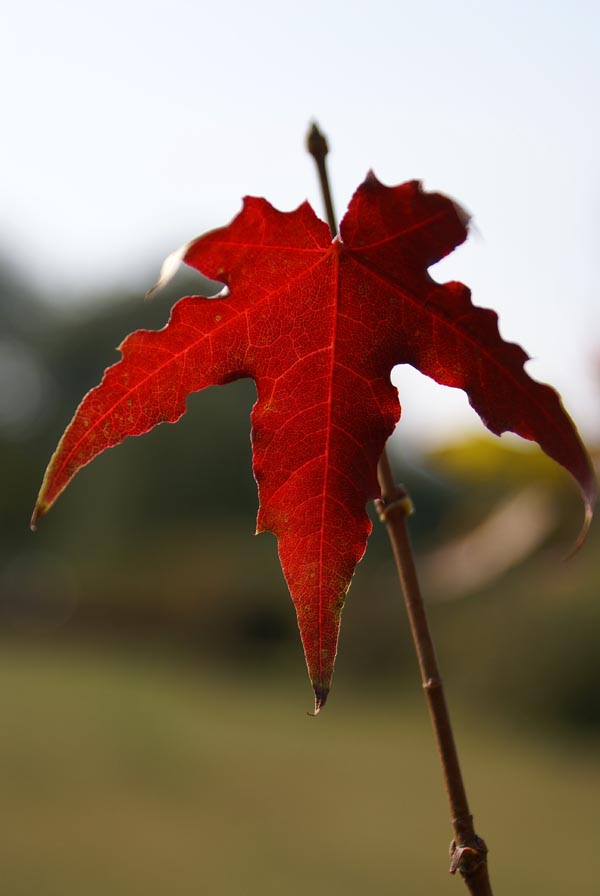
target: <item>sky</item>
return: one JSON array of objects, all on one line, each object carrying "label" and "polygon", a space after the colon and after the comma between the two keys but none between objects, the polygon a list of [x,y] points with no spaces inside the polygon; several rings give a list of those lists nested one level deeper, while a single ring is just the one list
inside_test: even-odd
[{"label": "sky", "polygon": [[[389,186],[414,178],[457,199],[474,216],[472,239],[431,271],[437,280],[459,279],[471,286],[474,303],[498,310],[503,338],[521,343],[531,357],[528,373],[555,386],[585,437],[600,438],[600,306],[598,301],[600,228],[600,7],[597,2],[401,2],[273,2],[110,0],[92,4],[81,0],[23,0],[5,12],[0,47],[0,78],[4,117],[0,150],[0,253],[50,296],[64,304],[92,302],[94,294],[119,285],[145,292],[168,252],[206,230],[226,224],[237,212],[244,194],[264,196],[278,208],[293,209],[306,198],[322,213],[316,177],[303,143],[310,120],[316,119],[330,141],[329,163],[338,216],[370,167]],[[437,386],[406,367],[394,373],[404,411],[399,433],[432,443],[479,426],[462,393]]]}]

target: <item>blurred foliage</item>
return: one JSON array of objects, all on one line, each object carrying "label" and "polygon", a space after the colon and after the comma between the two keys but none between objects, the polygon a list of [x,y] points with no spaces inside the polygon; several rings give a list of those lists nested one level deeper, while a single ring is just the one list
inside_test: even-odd
[{"label": "blurred foliage", "polygon": [[[2,852],[2,880],[6,893],[21,896],[106,896],[187,894],[321,896],[335,892],[355,896],[375,890],[383,896],[464,892],[461,882],[449,880],[447,849],[451,829],[425,707],[418,692],[412,698],[359,692],[340,675],[332,705],[315,720],[302,711],[311,704],[300,663],[286,680],[262,674],[228,675],[174,654],[157,655],[151,650],[94,649],[80,645],[65,649],[13,646],[0,652],[0,702],[4,727],[0,741]],[[478,828],[489,843],[493,883],[499,893],[532,893],[559,896],[572,892],[597,893],[600,885],[597,857],[600,768],[595,749],[508,731],[499,721],[465,707],[456,714],[457,730]],[[560,862],[556,858],[557,828],[575,832],[576,851]]]},{"label": "blurred foliage", "polygon": [[[0,271],[0,371],[6,396],[0,405],[0,461],[4,476],[3,513],[0,522],[0,625],[5,636],[59,642],[99,638],[135,645],[175,645],[179,653],[216,658],[241,676],[256,668],[266,675],[291,676],[303,664],[293,611],[279,567],[272,536],[253,537],[257,498],[251,470],[248,416],[254,399],[254,385],[246,380],[190,397],[188,414],[175,426],[166,425],[110,451],[81,472],[33,537],[26,527],[45,466],[78,401],[117,357],[114,349],[131,330],[164,326],[173,298],[205,287],[199,276],[179,274],[167,290],[149,304],[139,295],[101,295],[91,307],[68,312],[42,302],[5,268]],[[444,670],[457,700],[486,706],[530,725],[560,725],[578,734],[600,734],[600,618],[597,526],[581,554],[565,565],[561,559],[574,541],[581,512],[575,491],[565,476],[536,449],[517,448],[512,441],[482,438],[424,457],[402,448],[397,459],[398,475],[408,486],[417,510],[410,526],[422,563],[436,546],[478,525],[505,495],[532,481],[542,484],[556,505],[559,522],[551,535],[526,561],[462,600],[436,601],[430,610]],[[370,694],[417,685],[416,668],[384,529],[376,523],[366,557],[358,568],[345,612],[337,676]]]}]

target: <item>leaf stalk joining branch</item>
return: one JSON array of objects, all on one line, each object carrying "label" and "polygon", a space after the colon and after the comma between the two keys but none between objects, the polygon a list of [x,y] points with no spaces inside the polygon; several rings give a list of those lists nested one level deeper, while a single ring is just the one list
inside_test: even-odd
[{"label": "leaf stalk joining branch", "polygon": [[[449,803],[454,836],[450,849],[450,874],[460,872],[472,896],[493,896],[488,874],[486,844],[475,832],[463,780],[443,685],[419,583],[406,521],[413,509],[412,503],[405,489],[395,483],[385,447],[377,468],[381,496],[375,503],[380,520],[386,525],[397,567],[420,669],[423,687],[431,718],[443,773],[445,787]],[[314,122],[307,137],[307,147],[316,164],[329,226],[333,238],[337,231],[326,164],[328,149],[327,141]]]}]

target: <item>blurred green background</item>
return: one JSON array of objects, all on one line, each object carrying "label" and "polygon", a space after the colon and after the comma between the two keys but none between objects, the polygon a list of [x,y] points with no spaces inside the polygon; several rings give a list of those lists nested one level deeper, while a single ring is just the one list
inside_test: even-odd
[{"label": "blurred green background", "polygon": [[[33,536],[28,521],[46,464],[78,401],[117,357],[113,349],[130,330],[164,325],[173,297],[202,290],[199,280],[182,275],[150,305],[139,295],[103,294],[85,308],[65,310],[40,299],[16,272],[0,269],[0,460],[4,480],[0,557],[0,692],[3,726],[0,748],[1,876],[10,894],[256,893],[440,893],[463,885],[447,881],[448,814],[408,630],[384,530],[377,524],[345,609],[334,687],[326,711],[316,720],[305,715],[312,703],[293,612],[270,535],[253,536],[257,497],[251,473],[248,415],[254,398],[253,383],[241,382],[191,397],[187,417],[109,452],[83,471]],[[497,892],[594,892],[600,885],[595,853],[600,836],[600,605],[599,532],[595,526],[582,552],[565,563],[581,522],[579,499],[570,481],[535,449],[504,438],[470,437],[427,454],[401,442],[401,424],[394,462],[417,507],[411,525],[478,830],[489,841],[492,876]]]}]

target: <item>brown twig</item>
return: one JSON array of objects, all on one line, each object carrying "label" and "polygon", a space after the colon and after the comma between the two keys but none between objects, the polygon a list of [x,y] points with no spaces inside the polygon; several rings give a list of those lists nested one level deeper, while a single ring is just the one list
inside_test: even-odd
[{"label": "brown twig", "polygon": [[332,237],[337,234],[337,221],[334,212],[329,181],[326,164],[326,157],[329,151],[326,139],[319,129],[316,123],[313,122],[307,136],[307,147],[308,151],[313,157],[315,161],[319,177],[322,195],[325,207],[326,214]]},{"label": "brown twig", "polygon": [[404,488],[395,484],[385,449],[377,470],[382,495],[376,505],[380,519],[385,522],[397,566],[421,673],[422,683],[433,726],[449,804],[454,835],[450,850],[451,861],[450,872],[460,871],[470,892],[475,896],[492,896],[487,865],[487,848],[484,842],[475,832],[463,780],[440,672],[416,572],[414,557],[405,520],[412,511],[412,504]]},{"label": "brown twig", "polygon": [[[406,523],[407,516],[412,512],[412,504],[404,488],[395,484],[385,448],[377,468],[381,497],[375,502],[379,516],[386,525],[398,571],[420,668],[423,687],[427,701],[437,744],[450,810],[454,836],[450,849],[450,874],[460,872],[472,896],[492,896],[487,864],[487,848],[483,840],[475,833],[470,812],[439,668],[416,572],[414,557]],[[328,221],[333,237],[338,231],[333,209],[325,160],[328,150],[327,142],[314,123],[307,137],[307,146],[317,165]]]}]

